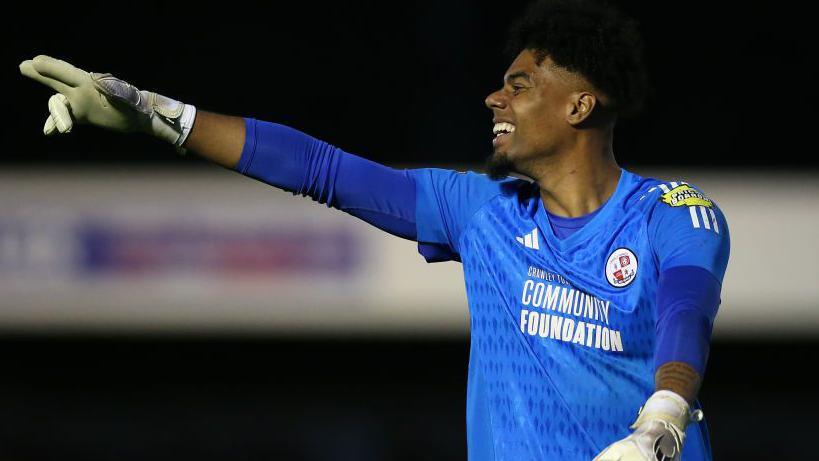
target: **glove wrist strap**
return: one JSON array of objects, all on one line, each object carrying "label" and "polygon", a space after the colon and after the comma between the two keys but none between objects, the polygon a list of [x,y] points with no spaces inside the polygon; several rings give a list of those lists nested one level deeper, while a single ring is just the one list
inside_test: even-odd
[{"label": "glove wrist strap", "polygon": [[183,111],[179,118],[179,125],[181,129],[180,135],[174,144],[178,153],[181,155],[186,155],[186,150],[182,147],[187,138],[192,130],[196,115],[196,109],[194,105],[185,104]]},{"label": "glove wrist strap", "polygon": [[641,410],[637,419],[631,427],[633,430],[646,422],[653,420],[658,420],[663,421],[673,426],[681,432],[684,432],[687,425],[691,418],[687,401],[679,395],[671,391],[665,390],[661,390],[654,393],[646,402]]},{"label": "glove wrist strap", "polygon": [[196,115],[196,109],[194,105],[184,104],[158,94],[153,94],[150,96],[153,110],[149,120],[148,132],[156,137],[174,145],[177,151],[180,155],[184,155],[186,151],[182,146],[190,133],[194,123]]}]

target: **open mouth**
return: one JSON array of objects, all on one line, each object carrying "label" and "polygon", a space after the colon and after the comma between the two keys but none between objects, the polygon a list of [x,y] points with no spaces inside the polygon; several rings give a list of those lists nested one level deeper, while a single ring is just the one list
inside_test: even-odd
[{"label": "open mouth", "polygon": [[512,134],[515,130],[515,125],[507,122],[500,122],[494,124],[493,131],[494,137],[493,141],[493,145],[497,146]]}]

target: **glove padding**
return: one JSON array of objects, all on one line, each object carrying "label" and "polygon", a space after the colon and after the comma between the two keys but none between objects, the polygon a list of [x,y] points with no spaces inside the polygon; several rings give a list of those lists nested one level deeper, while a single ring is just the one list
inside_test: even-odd
[{"label": "glove padding", "polygon": [[[610,445],[597,456],[593,461],[679,461],[685,436],[685,429],[692,417],[689,413],[689,406],[685,399],[672,391],[662,390],[654,393],[647,401],[641,410],[637,419],[631,427],[634,431],[631,435]],[[698,409],[693,418],[696,422],[703,416]]]},{"label": "glove padding", "polygon": [[132,85],[109,74],[89,73],[66,62],[44,55],[40,55],[31,60],[24,61],[19,66],[22,74],[59,92],[49,99],[48,105],[50,114],[46,120],[43,130],[46,135],[71,132],[74,123],[89,124],[120,132],[146,132],[175,145],[182,152],[181,146],[192,128],[196,111],[195,107],[152,92],[141,91]]}]

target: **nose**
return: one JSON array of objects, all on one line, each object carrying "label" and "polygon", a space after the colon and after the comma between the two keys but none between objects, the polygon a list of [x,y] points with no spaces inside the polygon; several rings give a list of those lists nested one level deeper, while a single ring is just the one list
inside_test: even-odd
[{"label": "nose", "polygon": [[506,99],[503,93],[502,88],[488,95],[485,100],[485,104],[490,110],[495,109],[504,109],[506,106]]}]

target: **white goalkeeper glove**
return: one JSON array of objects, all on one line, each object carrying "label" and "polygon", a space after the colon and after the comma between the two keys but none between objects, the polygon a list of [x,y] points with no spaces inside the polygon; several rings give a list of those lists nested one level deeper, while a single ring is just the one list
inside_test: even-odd
[{"label": "white goalkeeper glove", "polygon": [[597,456],[593,461],[679,461],[684,440],[686,427],[690,421],[699,422],[702,418],[702,411],[696,410],[693,414],[689,413],[689,405],[683,397],[671,391],[662,390],[656,392],[649,398],[641,409],[637,419],[630,428],[635,430],[631,435],[610,445]]},{"label": "white goalkeeper glove", "polygon": [[43,130],[46,135],[71,132],[74,123],[89,124],[120,132],[144,132],[173,144],[181,154],[185,152],[181,147],[191,130],[196,114],[195,106],[182,103],[153,92],[141,91],[132,85],[109,74],[89,73],[66,62],[44,55],[40,55],[31,60],[23,61],[19,67],[22,74],[49,87],[58,92],[49,99],[48,106],[50,114],[46,120]]}]

